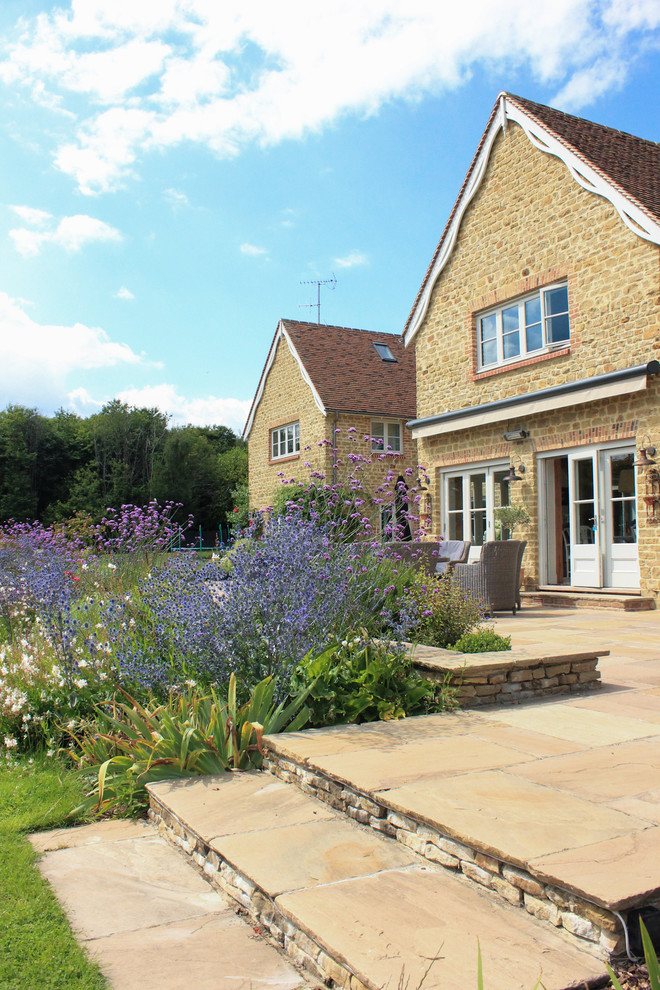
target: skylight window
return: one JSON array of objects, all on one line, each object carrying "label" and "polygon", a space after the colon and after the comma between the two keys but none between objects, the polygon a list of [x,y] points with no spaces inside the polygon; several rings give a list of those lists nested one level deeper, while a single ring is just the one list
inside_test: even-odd
[{"label": "skylight window", "polygon": [[380,342],[374,342],[374,347],[381,360],[396,363],[397,360],[392,353],[388,344]]}]

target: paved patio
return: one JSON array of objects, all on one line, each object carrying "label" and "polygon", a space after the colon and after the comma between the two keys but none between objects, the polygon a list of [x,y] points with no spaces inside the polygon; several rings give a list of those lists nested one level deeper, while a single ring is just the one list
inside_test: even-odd
[{"label": "paved patio", "polygon": [[[604,687],[596,692],[509,707],[280,735],[271,742],[282,767],[297,767],[299,785],[317,778],[332,783],[333,808],[267,773],[234,774],[154,785],[156,815],[212,881],[254,913],[262,926],[283,940],[293,958],[352,988],[394,986],[403,975],[415,987],[432,959],[437,956],[425,987],[476,986],[476,938],[485,958],[487,990],[530,990],[539,974],[550,990],[601,984],[605,969],[599,956],[616,942],[611,913],[656,896],[660,885],[660,613],[591,612],[526,608],[518,616],[495,619],[497,631],[512,634],[515,647],[573,652],[584,643],[612,651],[601,663]],[[147,972],[166,990],[181,986],[300,986],[300,976],[250,929],[193,873],[189,879],[147,825],[134,834],[85,833],[35,837],[35,846],[48,851],[42,863],[84,941],[99,958],[116,990],[142,985]]]}]

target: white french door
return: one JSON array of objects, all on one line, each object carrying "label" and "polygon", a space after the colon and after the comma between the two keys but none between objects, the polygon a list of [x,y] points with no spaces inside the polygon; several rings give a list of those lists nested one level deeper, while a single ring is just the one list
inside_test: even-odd
[{"label": "white french door", "polygon": [[[637,542],[634,447],[585,448],[545,458],[544,497],[541,513],[542,543],[545,547],[547,577],[552,584],[563,571],[563,581],[575,587],[628,589],[637,591],[640,581]],[[561,564],[561,539],[566,549],[567,567]]]},{"label": "white french door", "polygon": [[509,483],[504,480],[510,465],[501,463],[464,468],[459,472],[448,473],[444,476],[443,493],[443,530],[449,540],[469,540],[473,546],[481,546],[486,542],[495,539],[495,509],[509,504]]}]

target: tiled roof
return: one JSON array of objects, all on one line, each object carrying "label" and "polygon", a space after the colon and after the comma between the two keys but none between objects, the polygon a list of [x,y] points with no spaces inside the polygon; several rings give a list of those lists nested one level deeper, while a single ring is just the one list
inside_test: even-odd
[{"label": "tiled roof", "polygon": [[[326,409],[331,411],[376,414],[385,416],[410,418],[416,416],[416,383],[414,350],[404,348],[401,336],[393,334],[290,320],[284,319],[282,323]],[[396,361],[382,361],[373,345],[375,341],[388,345]]]},{"label": "tiled roof", "polygon": [[425,288],[463,198],[466,193],[493,122],[498,114],[500,97],[517,106],[555,136],[562,144],[599,173],[628,199],[656,220],[660,220],[660,144],[639,138],[624,132],[589,121],[508,93],[503,93],[498,97],[431,261],[418,292],[404,329],[404,335],[410,326]]}]

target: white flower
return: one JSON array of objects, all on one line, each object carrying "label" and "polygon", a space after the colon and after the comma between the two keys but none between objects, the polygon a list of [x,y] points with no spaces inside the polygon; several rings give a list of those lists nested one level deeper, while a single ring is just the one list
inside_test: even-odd
[{"label": "white flower", "polygon": [[112,563],[108,563],[108,569],[113,570],[117,569],[117,565],[116,565]]},{"label": "white flower", "polygon": [[12,737],[4,736],[4,746],[8,749],[15,748],[18,744],[17,740]]},{"label": "white flower", "polygon": [[74,679],[74,685],[79,689],[81,689],[87,686],[87,682],[85,679],[81,678],[76,678],[78,679]]},{"label": "white flower", "polygon": [[78,667],[83,669],[89,666],[88,662],[84,659],[82,659],[78,661]]}]

